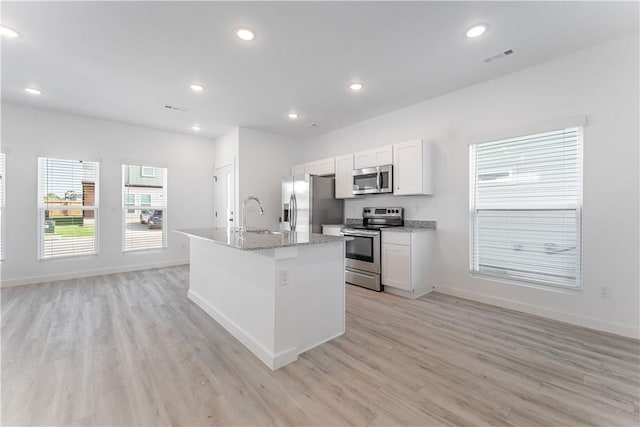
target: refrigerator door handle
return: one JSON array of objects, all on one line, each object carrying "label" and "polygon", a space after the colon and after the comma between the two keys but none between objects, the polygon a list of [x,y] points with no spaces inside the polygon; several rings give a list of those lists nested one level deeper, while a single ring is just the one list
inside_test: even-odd
[{"label": "refrigerator door handle", "polygon": [[297,213],[298,215],[297,206],[297,199],[295,195],[296,194],[292,194],[293,205],[293,209],[292,218],[293,221],[291,225],[291,231],[295,231],[296,227],[297,227]]},{"label": "refrigerator door handle", "polygon": [[291,230],[293,227],[293,213],[294,205],[293,198],[293,194],[290,195],[289,203],[289,207],[288,220],[290,228]]}]

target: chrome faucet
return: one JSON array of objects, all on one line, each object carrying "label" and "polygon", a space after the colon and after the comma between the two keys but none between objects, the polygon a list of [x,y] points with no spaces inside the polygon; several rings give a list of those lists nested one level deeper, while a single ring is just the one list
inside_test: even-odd
[{"label": "chrome faucet", "polygon": [[259,213],[260,215],[264,215],[264,210],[261,202],[257,197],[253,196],[249,196],[243,201],[242,206],[242,222],[241,231],[247,231],[246,221],[247,213],[247,205],[249,201],[253,200],[257,202],[259,206]]}]

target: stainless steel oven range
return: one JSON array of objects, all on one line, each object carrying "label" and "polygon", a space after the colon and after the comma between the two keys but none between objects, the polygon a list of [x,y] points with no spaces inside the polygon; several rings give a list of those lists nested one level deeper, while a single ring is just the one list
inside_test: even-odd
[{"label": "stainless steel oven range", "polygon": [[362,212],[363,224],[343,227],[341,231],[343,235],[353,238],[346,242],[345,259],[345,277],[347,282],[353,284],[378,291],[382,291],[381,277],[381,229],[396,226],[403,226],[404,222],[403,208],[386,208],[365,207]]}]

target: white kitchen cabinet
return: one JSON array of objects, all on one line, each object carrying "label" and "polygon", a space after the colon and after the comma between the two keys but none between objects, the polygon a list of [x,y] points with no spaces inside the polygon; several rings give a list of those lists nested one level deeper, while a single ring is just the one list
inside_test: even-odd
[{"label": "white kitchen cabinet", "polygon": [[433,290],[432,265],[431,261],[433,256],[432,249],[434,230],[424,230],[412,232],[398,232],[382,230],[381,257],[381,279],[385,292],[409,298],[417,298]]},{"label": "white kitchen cabinet", "polygon": [[340,156],[335,158],[335,197],[339,199],[354,198],[353,189],[354,154]]},{"label": "white kitchen cabinet", "polygon": [[374,149],[358,152],[354,154],[354,168],[359,169],[378,166],[388,165],[393,163],[393,146],[389,145],[390,146],[385,146]]},{"label": "white kitchen cabinet", "polygon": [[415,140],[393,144],[393,155],[394,195],[433,195],[433,146],[429,141]]},{"label": "white kitchen cabinet", "polygon": [[290,173],[294,176],[298,176],[306,174],[305,173],[305,165],[303,164],[299,164],[301,165],[296,165],[292,167],[292,172]]},{"label": "white kitchen cabinet", "polygon": [[314,175],[331,175],[335,174],[335,158],[325,159],[311,162],[304,164],[304,173]]},{"label": "white kitchen cabinet", "polygon": [[385,286],[390,286],[409,291],[412,289],[411,278],[411,247],[407,246],[388,243],[382,245],[382,252],[381,256],[382,262],[382,281]]}]

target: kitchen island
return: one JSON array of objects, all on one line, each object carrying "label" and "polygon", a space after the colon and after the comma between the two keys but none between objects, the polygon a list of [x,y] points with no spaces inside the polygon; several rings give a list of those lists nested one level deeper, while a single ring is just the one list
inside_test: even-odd
[{"label": "kitchen island", "polygon": [[277,232],[262,230],[242,232],[231,228],[174,230],[190,238],[190,281],[188,297],[212,317],[272,369],[277,369],[296,360],[299,354],[343,334],[345,327],[344,238],[311,233]]}]

